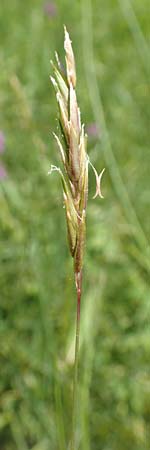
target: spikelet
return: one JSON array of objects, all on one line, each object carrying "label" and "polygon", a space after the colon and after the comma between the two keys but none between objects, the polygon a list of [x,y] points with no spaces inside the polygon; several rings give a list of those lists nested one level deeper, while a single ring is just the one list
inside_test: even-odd
[{"label": "spikelet", "polygon": [[78,106],[75,88],[76,86],[76,72],[74,55],[70,38],[65,26],[64,31],[65,35],[64,44],[66,64],[66,77],[61,68],[61,64],[56,52],[56,65],[52,63],[54,74],[51,78],[56,94],[59,110],[59,119],[61,131],[63,139],[61,142],[58,136],[54,135],[57,142],[61,158],[64,168],[64,173],[58,168],[51,166],[50,174],[54,170],[58,170],[61,176],[63,191],[64,202],[66,213],[67,229],[69,246],[71,254],[74,260],[74,267],[76,284],[77,290],[81,289],[81,284],[86,228],[85,220],[86,218],[86,209],[88,194],[88,168],[89,162],[93,169],[96,177],[96,193],[94,198],[98,195],[102,197],[100,186],[101,177],[103,172],[98,176],[96,170],[90,162],[87,153],[87,137],[84,131],[84,125],[81,124],[81,117],[80,110]]}]

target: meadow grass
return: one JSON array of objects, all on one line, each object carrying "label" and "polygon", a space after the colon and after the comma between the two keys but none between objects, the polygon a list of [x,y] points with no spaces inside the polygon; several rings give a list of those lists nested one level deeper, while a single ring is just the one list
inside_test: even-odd
[{"label": "meadow grass", "polygon": [[82,450],[149,450],[150,400],[149,377],[150,342],[149,335],[149,178],[149,62],[147,52],[149,38],[148,1],[133,0],[129,2],[115,1],[84,0],[70,4],[69,0],[59,0],[56,15],[50,16],[40,0],[23,2],[13,0],[0,5],[0,128],[5,136],[5,151],[0,154],[0,165],[6,168],[7,176],[0,179],[1,261],[0,278],[1,316],[0,329],[1,351],[1,409],[0,422],[2,450],[66,450],[70,435],[75,322],[75,309],[72,265],[64,237],[66,233],[60,183],[56,176],[52,183],[47,175],[50,163],[58,164],[59,158],[51,132],[57,129],[55,98],[48,78],[51,72],[50,63],[56,48],[63,62],[63,24],[65,23],[72,37],[76,58],[78,82],[78,100],[82,107],[82,116],[84,123],[97,125],[89,137],[89,157],[99,172],[104,165],[106,169],[103,191],[105,198],[103,203],[92,200],[95,181],[91,172],[87,224],[87,237],[81,321],[80,364],[80,376],[78,447]]}]

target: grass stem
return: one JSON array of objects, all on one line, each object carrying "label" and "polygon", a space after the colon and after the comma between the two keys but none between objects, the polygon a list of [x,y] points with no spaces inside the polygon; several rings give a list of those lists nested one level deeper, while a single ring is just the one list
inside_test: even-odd
[{"label": "grass stem", "polygon": [[75,354],[74,371],[74,375],[73,394],[73,401],[72,424],[72,428],[71,445],[70,450],[75,450],[76,448],[76,421],[77,413],[78,393],[78,375],[79,355],[79,350],[80,330],[80,314],[81,294],[81,289],[77,287],[77,306],[76,325],[76,333],[75,350]]}]

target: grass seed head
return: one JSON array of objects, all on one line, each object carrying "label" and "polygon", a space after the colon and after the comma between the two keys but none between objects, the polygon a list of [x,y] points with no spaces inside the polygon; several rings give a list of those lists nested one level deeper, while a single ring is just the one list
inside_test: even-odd
[{"label": "grass seed head", "polygon": [[[54,170],[58,170],[61,176],[63,191],[64,203],[66,212],[66,216],[69,246],[71,254],[74,259],[74,265],[76,284],[81,284],[83,260],[84,246],[85,242],[86,226],[85,222],[88,193],[88,171],[89,159],[87,155],[87,135],[85,134],[84,127],[81,123],[81,115],[77,100],[75,88],[76,86],[76,72],[74,55],[71,41],[68,32],[64,26],[65,37],[64,42],[66,65],[66,77],[57,54],[56,59],[57,66],[52,62],[54,77],[50,77],[54,87],[59,108],[59,119],[63,143],[60,140],[58,136],[54,134],[60,153],[64,169],[64,173],[58,168],[51,166],[50,174]],[[96,195],[102,196],[100,188],[100,184],[102,173],[98,176],[96,170],[90,162],[96,177]]]}]

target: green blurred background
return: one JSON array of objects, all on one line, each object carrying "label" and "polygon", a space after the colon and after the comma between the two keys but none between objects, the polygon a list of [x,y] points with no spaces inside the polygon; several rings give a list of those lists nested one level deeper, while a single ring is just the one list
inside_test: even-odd
[{"label": "green blurred background", "polygon": [[0,293],[1,303],[0,342],[1,370],[0,378],[1,400],[0,429],[0,450],[67,450],[70,433],[76,301],[71,258],[68,250],[60,180],[57,174],[46,176],[51,163],[59,165],[59,156],[52,134],[57,128],[57,107],[53,90],[49,78],[51,71],[50,62],[56,48],[63,62],[63,24],[65,23],[71,35],[76,58],[78,81],[78,99],[89,136],[88,151],[92,162],[99,172],[106,167],[101,188],[106,199],[92,201],[96,182],[90,172],[87,220],[87,239],[85,259],[81,333],[79,410],[77,439],[79,450],[149,450],[150,440],[150,264],[149,253],[150,201],[149,186],[150,172],[149,131],[149,68],[150,13],[148,0],[81,0],[46,2],[42,0],[9,0],[1,1],[0,6],[0,219],[1,232],[0,253]]}]

